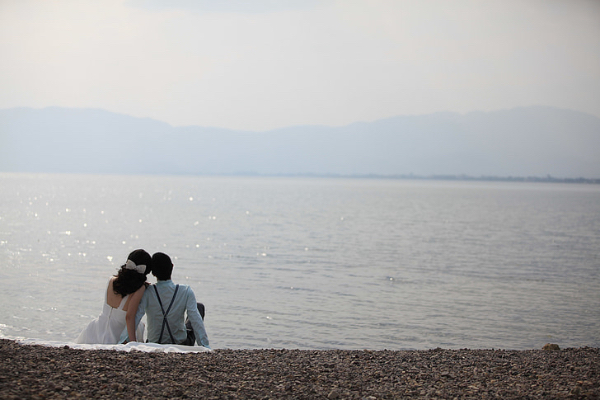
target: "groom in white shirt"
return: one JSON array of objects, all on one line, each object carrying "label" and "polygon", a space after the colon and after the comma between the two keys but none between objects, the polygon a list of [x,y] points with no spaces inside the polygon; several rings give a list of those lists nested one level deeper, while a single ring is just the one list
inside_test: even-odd
[{"label": "groom in white shirt", "polygon": [[[142,317],[146,313],[148,329],[148,342],[167,344],[181,344],[193,346],[195,341],[200,345],[210,349],[209,343],[203,322],[204,306],[196,301],[195,294],[189,286],[180,284],[176,285],[171,279],[173,264],[169,256],[159,252],[152,255],[152,273],[157,279],[157,283],[146,288],[137,310],[135,324],[136,328]],[[184,322],[186,312],[188,321]]]}]

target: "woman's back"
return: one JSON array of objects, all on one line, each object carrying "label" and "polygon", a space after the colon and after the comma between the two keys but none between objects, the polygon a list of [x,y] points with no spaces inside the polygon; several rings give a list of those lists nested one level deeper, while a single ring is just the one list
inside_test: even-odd
[{"label": "woman's back", "polygon": [[[109,282],[109,284],[106,293],[106,304],[115,309],[121,309],[127,312],[130,301],[130,297],[128,294],[124,297],[119,294],[115,293],[114,290],[113,284],[116,278],[112,277]],[[122,302],[124,299],[126,303],[122,304]]]},{"label": "woman's back", "polygon": [[[127,312],[124,308],[129,301],[129,294],[124,297],[114,294],[112,289],[112,285],[114,278],[111,278],[108,285],[102,312],[98,318],[93,321],[84,329],[76,340],[75,343],[100,344],[114,344],[118,343],[120,336],[126,326],[126,316]],[[113,307],[109,302],[117,306]],[[111,298],[111,294],[115,296]],[[115,304],[117,300],[119,304]]]}]

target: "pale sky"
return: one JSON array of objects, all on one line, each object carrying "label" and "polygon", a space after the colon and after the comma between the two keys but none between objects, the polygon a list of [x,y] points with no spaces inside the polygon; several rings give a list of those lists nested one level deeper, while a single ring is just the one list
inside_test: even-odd
[{"label": "pale sky", "polygon": [[600,1],[592,0],[270,0],[152,1],[134,0],[0,0],[0,108],[49,106],[99,108],[139,117],[150,117],[176,126],[193,125],[252,130],[264,130],[295,125],[340,125],[401,115],[415,115],[443,111],[468,112],[478,110],[486,111],[533,105],[557,106],[600,115]]}]

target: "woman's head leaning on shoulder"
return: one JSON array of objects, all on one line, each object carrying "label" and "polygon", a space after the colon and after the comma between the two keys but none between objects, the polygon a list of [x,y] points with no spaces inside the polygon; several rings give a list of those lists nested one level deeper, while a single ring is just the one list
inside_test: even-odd
[{"label": "woman's head leaning on shoulder", "polygon": [[115,293],[123,296],[136,292],[146,281],[146,277],[151,271],[151,266],[152,258],[144,249],[138,249],[130,253],[125,264],[121,266],[113,283],[113,289]]}]

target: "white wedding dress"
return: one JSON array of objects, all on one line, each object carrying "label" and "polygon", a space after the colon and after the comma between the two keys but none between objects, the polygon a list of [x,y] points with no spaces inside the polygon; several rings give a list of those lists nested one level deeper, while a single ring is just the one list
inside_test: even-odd
[{"label": "white wedding dress", "polygon": [[[83,330],[75,342],[79,344],[118,344],[124,330],[126,330],[126,316],[127,312],[122,309],[128,300],[129,295],[125,296],[120,303],[118,308],[111,307],[107,302],[107,289],[105,292],[105,298],[102,312],[99,317],[89,323],[87,327]],[[141,322],[136,330],[136,338],[139,342],[143,340],[144,326]]]}]

